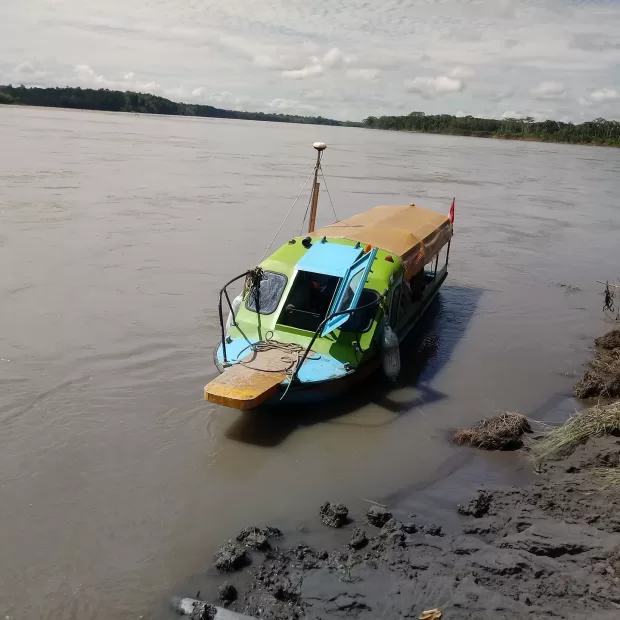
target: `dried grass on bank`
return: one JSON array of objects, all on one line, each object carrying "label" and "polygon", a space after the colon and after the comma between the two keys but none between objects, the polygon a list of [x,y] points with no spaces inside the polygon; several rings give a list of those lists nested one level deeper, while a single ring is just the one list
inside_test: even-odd
[{"label": "dried grass on bank", "polygon": [[468,429],[457,430],[452,439],[457,445],[469,444],[475,447],[486,450],[504,450],[517,448],[521,446],[521,436],[531,430],[528,420],[525,416],[517,413],[505,413],[501,415],[485,419]]},{"label": "dried grass on bank", "polygon": [[590,471],[590,475],[601,490],[615,490],[620,489],[620,467],[611,467],[609,468],[596,468]]},{"label": "dried grass on bank", "polygon": [[609,398],[615,398],[620,396],[620,330],[616,329],[595,340],[598,348],[595,353],[589,369],[585,371],[582,379],[575,385],[574,396],[580,399],[584,399],[596,397]]},{"label": "dried grass on bank", "polygon": [[550,431],[546,436],[531,445],[531,454],[536,461],[560,459],[570,454],[578,446],[586,442],[589,438],[607,435],[620,435],[620,401],[605,405],[599,404],[572,417],[563,425]]}]

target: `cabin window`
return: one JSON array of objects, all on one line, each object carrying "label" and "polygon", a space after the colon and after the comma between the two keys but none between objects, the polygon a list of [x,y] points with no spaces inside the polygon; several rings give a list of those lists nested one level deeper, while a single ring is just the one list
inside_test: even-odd
[{"label": "cabin window", "polygon": [[287,284],[287,277],[279,273],[264,270],[262,279],[258,287],[253,286],[248,295],[246,301],[246,308],[251,311],[266,315],[273,313],[278,306],[283,292]]},{"label": "cabin window", "polygon": [[377,313],[378,304],[368,305],[378,300],[380,296],[377,291],[370,289],[364,289],[361,294],[357,307],[369,306],[353,313],[348,320],[339,328],[344,332],[363,333],[370,330]]},{"label": "cabin window", "polygon": [[299,270],[294,281],[278,322],[284,325],[312,332],[316,331],[321,323],[326,317],[340,280],[337,276],[332,276]]},{"label": "cabin window", "polygon": [[398,313],[400,304],[401,290],[401,284],[399,283],[394,289],[392,294],[392,298],[390,310],[390,324],[392,328],[396,327],[398,319]]}]

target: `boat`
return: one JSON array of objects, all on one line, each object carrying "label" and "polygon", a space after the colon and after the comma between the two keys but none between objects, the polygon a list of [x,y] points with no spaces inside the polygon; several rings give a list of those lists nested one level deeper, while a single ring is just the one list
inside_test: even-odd
[{"label": "boat", "polygon": [[[435,297],[447,276],[454,217],[454,199],[448,216],[412,204],[401,206],[379,206],[315,230],[323,155],[327,146],[316,142],[317,157],[311,194],[308,233],[290,240],[251,269],[227,282],[219,293],[219,313],[221,340],[214,351],[214,362],[220,374],[204,387],[204,398],[210,402],[236,409],[250,409],[279,403],[309,403],[344,394],[381,368],[390,379],[395,379],[400,371],[400,344],[414,328]],[[231,301],[230,288],[242,283],[244,290]]]}]

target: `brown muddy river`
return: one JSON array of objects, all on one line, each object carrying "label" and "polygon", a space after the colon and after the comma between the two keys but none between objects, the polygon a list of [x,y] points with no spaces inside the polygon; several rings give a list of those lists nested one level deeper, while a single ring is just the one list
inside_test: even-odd
[{"label": "brown muddy river", "polygon": [[[600,280],[620,278],[620,150],[613,149],[382,132],[356,129],[6,107],[0,107],[0,617],[12,619],[115,620],[163,615],[166,598],[209,567],[215,546],[247,524],[265,521],[283,528],[296,527],[328,499],[359,507],[364,497],[378,499],[437,477],[461,452],[447,441],[447,431],[502,409],[541,413],[558,394],[568,394],[587,357],[591,339],[604,329]],[[203,385],[215,374],[210,353],[218,338],[216,296],[221,284],[257,262],[313,166],[315,139],[329,143],[323,165],[338,214],[343,217],[379,204],[418,204],[447,213],[452,196],[458,197],[450,276],[421,336],[407,349],[404,373],[393,389],[378,381],[343,403],[308,412],[285,408],[277,414],[237,413],[201,401]],[[305,204],[299,204],[280,240],[299,231]],[[328,223],[332,211],[324,193],[318,224]]]}]

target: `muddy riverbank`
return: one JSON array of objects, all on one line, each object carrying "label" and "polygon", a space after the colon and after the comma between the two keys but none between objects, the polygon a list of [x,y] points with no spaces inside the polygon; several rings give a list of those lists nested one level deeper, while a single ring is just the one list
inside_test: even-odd
[{"label": "muddy riverbank", "polygon": [[[317,546],[311,530],[283,534],[276,529],[249,529],[222,545],[216,560],[221,575],[211,580],[204,594],[234,610],[254,617],[278,620],[288,618],[418,618],[425,611],[440,610],[441,617],[453,619],[582,618],[616,619],[620,613],[620,443],[620,409],[616,406],[590,408],[577,418],[598,424],[587,441],[570,431],[571,446],[554,441],[549,445],[559,452],[542,460],[533,458],[550,436],[548,432],[534,434],[525,426],[524,449],[509,456],[513,469],[525,469],[531,480],[517,486],[491,484],[477,490],[469,500],[458,505],[458,492],[446,501],[446,487],[432,491],[444,501],[437,502],[432,523],[427,514],[408,513],[420,491],[387,505],[366,501],[367,510],[349,510],[339,503],[319,506],[311,526],[331,530],[330,545]],[[475,475],[475,462],[466,469],[451,476],[462,486],[470,485]],[[561,428],[576,428],[575,419]],[[613,342],[606,351],[620,349]],[[428,508],[429,496],[421,502]]]},{"label": "muddy riverbank", "polygon": [[229,608],[257,617],[274,619],[342,617],[369,618],[416,618],[425,610],[439,608],[447,619],[484,618],[617,618],[620,611],[620,500],[618,494],[601,491],[588,475],[589,468],[620,463],[620,439],[605,437],[590,441],[565,460],[546,466],[534,482],[522,488],[480,490],[467,505],[452,507],[459,520],[448,527],[426,522],[413,515],[405,517],[398,511],[380,529],[361,514],[351,515],[352,521],[337,532],[333,546],[318,549],[302,543],[289,548],[286,538],[272,541],[272,548],[266,553],[252,551],[252,566],[243,574],[231,574],[226,579],[237,588],[239,598]]}]

